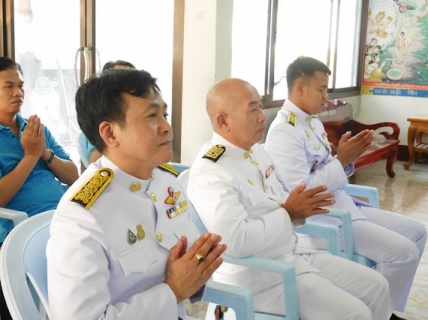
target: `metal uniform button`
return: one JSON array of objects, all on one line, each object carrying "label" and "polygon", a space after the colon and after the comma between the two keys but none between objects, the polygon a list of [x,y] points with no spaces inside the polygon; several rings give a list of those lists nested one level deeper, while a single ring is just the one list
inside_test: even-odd
[{"label": "metal uniform button", "polygon": [[257,166],[259,165],[257,164],[259,164],[257,160],[253,160],[252,163]]},{"label": "metal uniform button", "polygon": [[265,185],[265,190],[268,190],[269,187],[267,183]]},{"label": "metal uniform button", "polygon": [[153,202],[156,202],[156,195],[152,192],[150,195],[151,198]]},{"label": "metal uniform button", "polygon": [[251,147],[249,151],[252,155],[253,151],[252,148]]},{"label": "metal uniform button", "polygon": [[158,242],[162,242],[163,240],[163,234],[161,232],[157,232],[157,236],[156,234]]},{"label": "metal uniform button", "polygon": [[247,152],[244,153],[244,158],[247,159],[249,158],[249,153]]},{"label": "metal uniform button", "polygon": [[130,190],[133,192],[139,191],[141,188],[141,184],[137,181],[135,182],[133,182],[130,186]]}]

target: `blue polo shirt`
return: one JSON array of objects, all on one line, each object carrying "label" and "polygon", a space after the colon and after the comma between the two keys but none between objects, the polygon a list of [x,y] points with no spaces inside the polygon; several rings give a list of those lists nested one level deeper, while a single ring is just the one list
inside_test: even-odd
[{"label": "blue polo shirt", "polygon": [[[64,192],[60,181],[58,181],[52,172],[39,160],[19,191],[9,203],[4,208],[25,211],[29,216],[49,210],[55,209]],[[16,137],[10,127],[6,127],[0,124],[0,178],[4,176],[14,169],[24,156],[24,150],[21,143],[21,132],[26,128],[27,120],[17,114],[16,118],[19,128],[20,136]],[[65,159],[70,160],[69,156],[64,150],[56,141],[48,129],[45,127],[44,132],[47,148],[53,150],[56,156]],[[0,218],[0,242],[2,242],[7,234],[13,227],[12,221]]]},{"label": "blue polo shirt", "polygon": [[85,136],[82,131],[79,135],[79,154],[83,163],[86,168],[90,165],[90,156],[93,151],[97,149],[92,145]]}]

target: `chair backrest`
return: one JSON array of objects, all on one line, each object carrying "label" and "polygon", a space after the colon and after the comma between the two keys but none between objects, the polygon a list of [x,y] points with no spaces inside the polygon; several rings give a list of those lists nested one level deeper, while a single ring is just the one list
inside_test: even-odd
[{"label": "chair backrest", "polygon": [[169,165],[170,163],[179,174],[180,174],[184,171],[190,168],[189,166],[179,163],[175,162],[170,162]]},{"label": "chair backrest", "polygon": [[88,141],[86,137],[83,133],[84,132],[80,132],[78,138],[77,149],[82,162],[86,169],[89,166],[90,162],[90,154],[87,147],[88,145]]},{"label": "chair backrest", "polygon": [[0,254],[0,276],[2,288],[9,311],[14,320],[41,320],[40,311],[31,292],[31,287],[27,280],[27,276],[36,292],[44,309],[41,313],[45,311],[49,313],[48,303],[46,245],[50,235],[49,227],[54,211],[52,210],[31,217],[23,222],[13,229],[4,242]]}]

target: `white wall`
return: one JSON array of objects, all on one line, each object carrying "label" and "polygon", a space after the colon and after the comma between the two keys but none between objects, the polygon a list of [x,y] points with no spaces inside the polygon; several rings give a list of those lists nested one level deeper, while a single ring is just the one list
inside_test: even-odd
[{"label": "white wall", "polygon": [[183,75],[182,127],[181,156],[181,163],[190,165],[201,147],[212,135],[211,124],[205,110],[206,93],[213,84],[219,80],[230,76],[231,51],[231,30],[233,1],[227,0],[185,0],[185,7]]},{"label": "white wall", "polygon": [[386,96],[366,95],[362,95],[359,109],[357,115],[354,110],[354,118],[358,121],[369,124],[379,122],[384,122],[384,121],[397,123],[400,127],[400,145],[407,145],[407,134],[409,123],[406,119],[410,116],[420,114],[428,114],[428,99],[426,98],[403,97],[397,96]]}]

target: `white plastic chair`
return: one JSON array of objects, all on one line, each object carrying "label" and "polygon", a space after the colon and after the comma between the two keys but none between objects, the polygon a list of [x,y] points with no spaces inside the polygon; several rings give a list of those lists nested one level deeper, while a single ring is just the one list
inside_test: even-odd
[{"label": "white plastic chair", "polygon": [[[0,255],[0,277],[5,299],[11,315],[14,320],[36,320],[45,319],[49,314],[47,279],[46,245],[50,235],[50,224],[54,210],[33,216],[12,230],[4,242]],[[238,310],[239,319],[253,319],[252,296],[250,290],[210,281],[207,284],[204,300],[223,305],[229,303],[234,309]]]},{"label": "white plastic chair", "polygon": [[[39,320],[45,318],[45,313],[49,311],[47,300],[46,252],[45,251],[46,243],[49,237],[49,226],[54,209],[34,216],[27,219],[14,228],[7,237],[3,244],[0,254],[0,276],[3,293],[10,313],[14,320]],[[36,291],[37,295],[32,293],[32,288]],[[40,309],[38,305],[39,298],[41,305]],[[29,285],[29,280],[32,285]]]},{"label": "white plastic chair", "polygon": [[[368,267],[372,267],[376,264],[367,257],[354,253],[354,244],[351,213],[347,210],[330,208],[330,212],[328,214],[342,220],[342,227],[344,238],[344,250],[337,253],[331,250],[331,246],[329,243],[329,249],[330,253],[340,256],[366,266]],[[379,208],[379,202],[378,191],[376,188],[367,186],[349,184],[342,188],[348,195],[366,198],[369,204],[376,208]],[[319,236],[314,233],[314,229],[304,229],[307,227],[303,225],[302,229],[296,229],[297,232],[303,233],[314,236]],[[339,244],[339,234],[337,234],[337,241]],[[315,224],[319,224],[317,221]]]},{"label": "white plastic chair", "polygon": [[[14,227],[15,227],[20,223],[26,219],[28,218],[28,214],[26,212],[15,210],[8,209],[6,208],[0,207],[0,218],[9,219],[7,220],[12,220]],[[1,239],[2,238],[6,236],[6,234],[0,234]]]}]

